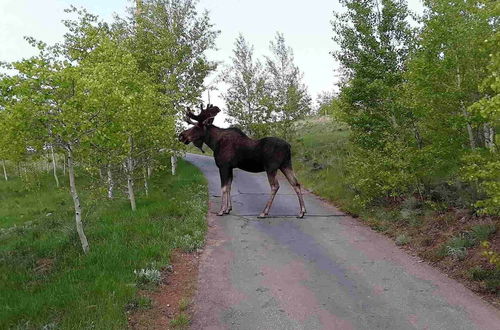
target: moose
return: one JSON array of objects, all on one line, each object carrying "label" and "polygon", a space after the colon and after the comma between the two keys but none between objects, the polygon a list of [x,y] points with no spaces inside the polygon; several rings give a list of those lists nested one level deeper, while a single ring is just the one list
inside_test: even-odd
[{"label": "moose", "polygon": [[292,168],[291,157],[291,145],[280,138],[272,137],[267,137],[257,140],[249,138],[243,131],[234,127],[223,129],[213,125],[214,118],[221,111],[218,107],[210,104],[204,109],[200,105],[200,112],[197,116],[187,107],[184,119],[187,123],[194,126],[180,133],[179,140],[185,144],[192,143],[203,152],[204,142],[213,152],[216,164],[219,169],[221,183],[222,197],[221,210],[216,214],[220,216],[231,213],[232,207],[230,194],[234,167],[254,173],[266,171],[271,188],[271,195],[264,209],[260,214],[259,219],[267,216],[280,185],[276,177],[278,169],[284,174],[298,196],[300,210],[297,217],[302,219],[306,211],[300,185]]}]

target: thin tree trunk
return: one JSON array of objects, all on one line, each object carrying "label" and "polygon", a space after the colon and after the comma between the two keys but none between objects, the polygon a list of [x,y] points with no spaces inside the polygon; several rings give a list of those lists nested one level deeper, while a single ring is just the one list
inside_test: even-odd
[{"label": "thin tree trunk", "polygon": [[171,158],[171,169],[172,175],[175,175],[176,173],[177,161],[177,157],[174,155],[172,155]]},{"label": "thin tree trunk", "polygon": [[128,193],[132,211],[136,211],[136,203],[133,185],[134,184],[132,175],[133,171],[133,167],[134,167],[132,155],[133,147],[133,140],[131,136],[129,138],[130,150],[129,155],[127,158],[126,164],[127,180]]},{"label": "thin tree trunk", "polygon": [[144,184],[145,192],[146,196],[149,196],[149,192],[148,179],[147,171],[145,168],[143,172],[144,176]]},{"label": "thin tree trunk", "polygon": [[[460,103],[460,107],[463,115],[466,119],[466,127],[469,139],[469,142],[471,149],[475,149],[476,145],[472,127],[469,121],[469,116],[467,112],[466,108],[462,100],[461,99]],[[460,70],[460,66],[458,64],[458,56],[456,56],[457,62],[456,74],[457,78],[457,87],[460,92],[461,89],[461,84],[462,78]]]},{"label": "thin tree trunk", "polygon": [[494,151],[496,149],[495,138],[495,129],[494,127],[490,125],[490,150]]},{"label": "thin tree trunk", "polygon": [[490,124],[486,123],[484,123],[483,129],[484,143],[485,147],[491,150],[493,150],[495,146],[494,142],[494,129]]},{"label": "thin tree trunk", "polygon": [[147,177],[150,178],[152,174],[152,168],[149,164],[147,167]]},{"label": "thin tree trunk", "polygon": [[476,147],[476,145],[473,130],[471,125],[468,120],[468,116],[469,118],[467,111],[463,105],[461,105],[463,116],[467,119],[467,123],[466,126],[469,139],[469,142],[471,149],[475,149]]},{"label": "thin tree trunk", "polygon": [[66,157],[64,157],[63,160],[63,176],[67,175],[66,174]]},{"label": "thin tree trunk", "polygon": [[71,193],[74,203],[75,214],[76,226],[79,237],[81,242],[82,248],[85,254],[87,254],[89,250],[89,245],[86,237],[84,232],[81,215],[82,211],[79,196],[76,189],[74,172],[73,163],[73,158],[71,146],[68,149],[68,167],[70,186]]},{"label": "thin tree trunk", "polygon": [[113,199],[113,195],[114,183],[112,175],[111,167],[112,166],[108,164],[107,169],[107,174],[108,192],[108,197],[109,199]]},{"label": "thin tree trunk", "polygon": [[50,157],[48,152],[47,150],[46,158],[47,156],[46,166],[47,174],[50,173]]},{"label": "thin tree trunk", "polygon": [[56,167],[57,167],[56,160],[53,148],[53,146],[51,146],[51,152],[53,168],[53,172],[56,183],[56,186],[59,187],[59,179],[58,179]]},{"label": "thin tree trunk", "polygon": [[127,176],[127,181],[128,195],[130,202],[132,210],[132,211],[136,211],[136,204],[134,191],[133,187],[132,168],[132,160],[130,156],[127,160],[126,168]]},{"label": "thin tree trunk", "polygon": [[5,181],[8,181],[8,178],[5,164],[5,160],[2,160],[3,171],[4,175]]}]

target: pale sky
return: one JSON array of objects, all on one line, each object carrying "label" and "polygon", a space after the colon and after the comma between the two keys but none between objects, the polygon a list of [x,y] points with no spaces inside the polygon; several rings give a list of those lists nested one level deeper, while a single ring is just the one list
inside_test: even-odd
[{"label": "pale sky", "polygon": [[[217,51],[212,51],[208,54],[210,59],[229,63],[235,40],[239,33],[243,34],[246,40],[254,46],[256,58],[269,54],[269,42],[273,40],[277,31],[283,33],[288,46],[292,47],[295,57],[295,62],[304,74],[304,81],[314,101],[320,92],[333,90],[337,78],[336,65],[330,53],[334,48],[334,42],[330,39],[333,35],[330,22],[334,12],[341,8],[337,0],[312,0],[306,1],[286,0],[200,0],[198,6],[200,10],[207,9],[216,29],[221,31],[217,41]],[[33,55],[35,51],[23,40],[23,36],[31,36],[50,44],[61,40],[65,30],[61,22],[66,16],[63,10],[71,5],[82,6],[107,21],[111,21],[113,13],[117,13],[122,17],[125,13],[125,7],[130,4],[131,0],[0,0],[0,61],[12,61]],[[225,108],[219,96],[224,86],[217,86],[220,90],[211,93],[211,102]],[[410,8],[418,12],[422,10],[421,0],[409,0]],[[212,82],[214,77],[208,77],[207,84]],[[222,117],[215,123],[221,125]],[[207,100],[206,92],[203,98]]]}]

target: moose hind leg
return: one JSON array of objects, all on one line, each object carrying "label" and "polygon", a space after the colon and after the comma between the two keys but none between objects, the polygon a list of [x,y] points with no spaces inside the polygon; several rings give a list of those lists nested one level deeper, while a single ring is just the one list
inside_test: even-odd
[{"label": "moose hind leg", "polygon": [[228,180],[226,184],[226,209],[224,212],[224,214],[229,214],[232,209],[231,194],[231,188],[232,184],[233,176],[232,170],[229,171]]},{"label": "moose hind leg", "polygon": [[221,207],[217,215],[221,216],[228,213],[227,211],[228,205],[228,198],[227,193],[228,189],[227,186],[229,179],[229,177],[230,169],[226,168],[219,168],[220,177],[221,181]]},{"label": "moose hind leg", "polygon": [[263,211],[262,212],[259,216],[259,218],[263,218],[268,215],[270,209],[276,194],[279,189],[279,183],[277,177],[276,179],[277,170],[273,170],[275,171],[268,172],[267,174],[270,186],[271,186],[271,195]]},{"label": "moose hind leg", "polygon": [[303,217],[306,212],[306,210],[304,202],[300,184],[299,184],[294,172],[292,168],[290,167],[282,167],[280,169],[287,179],[291,186],[292,186],[298,197],[300,210],[298,216],[296,217],[300,218],[304,218]]}]

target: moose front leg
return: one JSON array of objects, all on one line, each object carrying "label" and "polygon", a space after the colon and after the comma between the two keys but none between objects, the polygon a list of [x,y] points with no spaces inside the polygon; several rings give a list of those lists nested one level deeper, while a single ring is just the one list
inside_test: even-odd
[{"label": "moose front leg", "polygon": [[227,214],[231,211],[231,202],[230,191],[232,180],[232,169],[224,167],[225,168],[219,168],[220,177],[221,181],[221,206],[220,211],[216,215],[221,216]]}]

